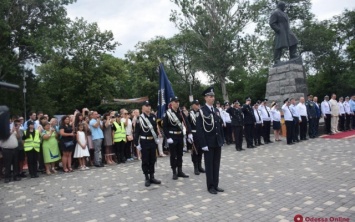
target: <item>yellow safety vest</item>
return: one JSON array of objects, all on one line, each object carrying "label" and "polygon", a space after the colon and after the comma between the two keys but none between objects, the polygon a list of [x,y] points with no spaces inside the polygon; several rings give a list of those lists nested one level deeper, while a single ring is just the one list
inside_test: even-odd
[{"label": "yellow safety vest", "polygon": [[[30,136],[30,137],[25,140],[24,143],[24,151],[27,152],[33,150],[31,149],[35,149],[36,152],[38,152],[40,151],[40,147],[41,139],[40,141],[39,131],[37,130],[35,130],[35,137],[33,138],[31,133]],[[26,131],[24,131],[24,135],[26,135]]]},{"label": "yellow safety vest", "polygon": [[116,122],[114,122],[115,128],[116,126],[116,131],[114,133],[114,142],[119,142],[123,141],[126,142],[126,131],[124,125],[123,121],[122,123],[121,121],[121,126]]}]

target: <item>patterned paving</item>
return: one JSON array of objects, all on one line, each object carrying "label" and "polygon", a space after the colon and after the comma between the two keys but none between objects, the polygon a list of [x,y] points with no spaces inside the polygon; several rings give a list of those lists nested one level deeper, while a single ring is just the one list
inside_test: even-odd
[{"label": "patterned paving", "polygon": [[295,214],[300,214],[305,218],[350,218],[342,221],[355,221],[355,139],[335,140],[318,138],[287,147],[284,141],[237,153],[232,145],[223,147],[220,186],[226,191],[213,196],[206,191],[205,175],[194,176],[189,153],[184,155],[184,172],[190,174],[190,178],[172,181],[168,157],[158,159],[156,178],[162,180],[162,184],[145,188],[140,163],[136,162],[101,168],[93,168],[87,171],[77,171],[73,173],[50,176],[42,176],[37,179],[27,179],[20,182],[5,184],[1,180],[0,189],[0,221],[159,221],[294,221]]}]

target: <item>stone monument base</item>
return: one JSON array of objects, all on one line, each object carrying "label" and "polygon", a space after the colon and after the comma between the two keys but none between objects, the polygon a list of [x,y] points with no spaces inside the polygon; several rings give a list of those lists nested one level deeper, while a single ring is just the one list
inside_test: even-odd
[{"label": "stone monument base", "polygon": [[306,81],[306,75],[302,64],[296,63],[287,63],[278,65],[278,66],[270,68],[269,71],[268,81],[266,87],[266,93],[265,95],[269,102],[275,101],[279,103],[280,107],[283,105],[283,101],[287,98],[294,98],[298,101],[300,97],[305,97],[305,101],[308,93],[308,89]]}]

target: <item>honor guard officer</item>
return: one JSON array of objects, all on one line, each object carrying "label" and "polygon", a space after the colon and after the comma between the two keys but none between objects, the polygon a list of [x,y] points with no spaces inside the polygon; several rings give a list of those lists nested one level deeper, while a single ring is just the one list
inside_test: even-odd
[{"label": "honor guard officer", "polygon": [[232,130],[234,133],[235,142],[235,146],[237,151],[241,151],[245,149],[242,149],[243,137],[243,127],[244,123],[243,118],[244,120],[243,113],[240,107],[240,102],[239,104],[238,100],[235,100],[233,104],[233,107],[231,107],[226,111],[230,114],[231,120]]},{"label": "honor guard officer", "polygon": [[196,120],[197,137],[199,141],[199,144],[204,152],[204,156],[206,176],[207,190],[212,194],[217,194],[217,192],[223,192],[224,190],[218,187],[219,181],[219,173],[221,154],[221,148],[224,142],[223,128],[223,121],[220,113],[218,109],[213,106],[215,100],[213,87],[210,87],[203,92],[206,103],[207,104],[200,109],[200,114]]},{"label": "honor guard officer", "polygon": [[199,110],[200,108],[200,104],[198,100],[194,100],[192,103],[192,109],[188,118],[191,127],[191,131],[194,139],[194,143],[192,145],[192,149],[191,156],[194,167],[194,173],[195,175],[199,175],[201,173],[205,173],[205,171],[202,167],[202,154],[203,152],[198,142],[196,126],[196,119],[200,114]]},{"label": "honor guard officer", "polygon": [[136,124],[135,130],[134,143],[137,149],[141,151],[142,159],[142,169],[145,176],[145,186],[148,187],[152,184],[161,184],[161,181],[154,178],[155,168],[154,166],[156,161],[156,155],[157,145],[159,141],[157,133],[158,133],[156,120],[156,116],[151,113],[151,107],[149,101],[145,101],[142,105],[142,113],[139,119]]},{"label": "honor guard officer", "polygon": [[253,130],[255,126],[256,120],[255,118],[253,109],[250,104],[251,104],[251,100],[248,96],[246,99],[246,103],[243,105],[242,110],[242,111],[244,115],[244,126],[245,136],[247,144],[247,148],[255,148],[255,146],[253,146]]},{"label": "honor guard officer", "polygon": [[182,170],[184,139],[183,126],[185,126],[188,136],[188,140],[191,144],[193,141],[193,136],[191,133],[191,128],[189,123],[186,117],[182,112],[179,107],[179,100],[177,96],[170,98],[171,109],[168,109],[163,120],[163,127],[164,133],[167,139],[167,143],[169,144],[170,158],[170,163],[173,173],[173,180],[177,180],[179,176],[185,178],[190,177],[185,174]]},{"label": "honor guard officer", "polygon": [[263,121],[262,134],[264,141],[265,144],[272,143],[272,142],[270,139],[270,133],[272,117],[270,113],[271,110],[270,109],[267,105],[268,99],[264,99],[261,103],[258,108],[261,113],[261,117]]}]

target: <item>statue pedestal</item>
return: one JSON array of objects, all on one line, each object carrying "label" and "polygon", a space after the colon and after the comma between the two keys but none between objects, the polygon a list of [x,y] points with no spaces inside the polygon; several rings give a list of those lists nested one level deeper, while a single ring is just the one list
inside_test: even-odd
[{"label": "statue pedestal", "polygon": [[306,75],[303,68],[302,64],[292,63],[281,64],[276,66],[269,69],[268,81],[266,87],[266,97],[270,103],[273,101],[277,101],[280,107],[283,105],[283,101],[287,98],[294,98],[298,101],[300,97],[306,97],[308,93],[308,89],[306,81]]}]

